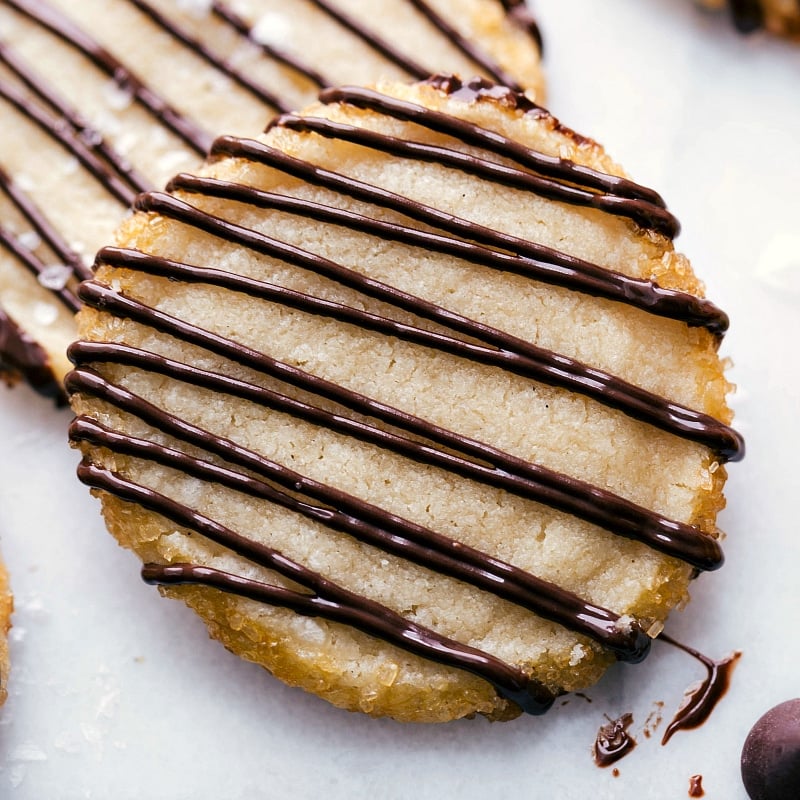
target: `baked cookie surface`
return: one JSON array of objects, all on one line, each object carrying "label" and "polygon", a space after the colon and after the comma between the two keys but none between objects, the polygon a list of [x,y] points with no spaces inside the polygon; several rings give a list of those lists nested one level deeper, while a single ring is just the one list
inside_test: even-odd
[{"label": "baked cookie surface", "polygon": [[0,104],[4,121],[0,136],[0,369],[7,379],[26,378],[40,391],[60,396],[63,376],[69,368],[64,349],[75,336],[73,316],[79,305],[75,291],[98,247],[107,242],[138,192],[162,186],[173,173],[200,162],[217,131],[256,135],[275,112],[311,103],[323,85],[388,77],[423,77],[442,69],[487,75],[542,94],[538,46],[528,17],[515,4],[487,0],[387,0],[375,16],[372,4],[357,0],[250,0],[244,3],[119,0],[1,0],[0,5]]},{"label": "baked cookie surface", "polygon": [[439,721],[480,713],[497,719],[546,709],[558,693],[587,687],[616,659],[641,660],[670,610],[686,601],[691,575],[722,563],[714,519],[723,502],[724,460],[741,456],[741,440],[728,426],[727,389],[716,347],[728,320],[702,293],[687,261],[670,244],[678,224],[656,193],[628,181],[597,144],[569,130],[524,97],[494,84],[440,76],[422,84],[333,89],[301,114],[285,114],[258,140],[221,137],[202,172],[176,176],[168,193],[147,193],[112,247],[99,253],[95,278],[81,288],[80,341],[70,350],[77,367],[67,380],[77,418],[70,433],[85,455],[79,477],[99,492],[109,530],[147,563],[143,575],[197,610],[226,647],[340,706],[405,720]]}]

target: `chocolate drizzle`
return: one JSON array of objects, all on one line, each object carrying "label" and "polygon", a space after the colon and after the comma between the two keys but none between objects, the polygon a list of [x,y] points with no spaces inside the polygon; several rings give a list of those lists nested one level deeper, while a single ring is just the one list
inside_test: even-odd
[{"label": "chocolate drizzle", "polygon": [[[71,438],[88,448],[79,475],[84,482],[150,509],[214,539],[263,566],[286,565],[284,557],[176,502],[92,462],[91,446],[150,461],[278,505],[366,543],[478,587],[596,641],[624,660],[641,661],[651,642],[638,623],[601,608],[516,567],[297,472],[163,410],[103,376],[99,368],[104,363],[123,365],[248,401],[549,506],[683,560],[698,569],[716,569],[723,559],[717,541],[701,530],[666,518],[603,490],[549,470],[340,386],[92,280],[81,284],[80,299],[89,306],[131,320],[336,404],[335,411],[241,380],[121,344],[78,342],[69,351],[76,368],[67,378],[68,391],[101,399],[185,444],[223,460],[225,467],[178,449],[112,430],[83,415],[71,427]],[[137,209],[154,213],[327,278],[441,327],[433,330],[245,276],[127,249],[104,248],[96,264],[187,282],[210,285],[500,368],[587,396],[672,433],[711,447],[721,460],[741,457],[741,437],[724,424],[596,370],[364,275],[307,250],[215,215],[170,194],[150,191],[137,198]],[[691,325],[703,314],[710,329],[721,333],[723,313],[683,293],[673,292],[525,242],[288,155],[257,141],[225,137],[216,141],[211,154],[250,160],[428,224],[445,234],[216,179],[180,174],[169,187],[188,196],[222,198],[253,208],[272,209],[423,248],[596,295],[595,286],[620,286],[619,299],[656,314],[660,303],[677,319]],[[281,573],[294,579],[300,570],[311,596],[193,565],[149,565],[143,570],[146,580],[162,583],[196,583],[350,624],[433,659],[480,675],[524,709],[538,714],[553,702],[554,694],[515,668],[414,626],[389,610],[328,584],[295,563]],[[514,170],[515,178],[545,174],[548,182],[591,187],[592,193],[661,208],[659,197],[645,188],[516,148],[510,157],[530,171]],[[324,94],[327,103],[339,96],[438,129],[473,146],[477,140],[488,142],[486,150],[500,154],[506,140],[437,111],[433,116],[373,92],[357,97],[348,89]],[[423,152],[423,159],[440,161],[458,155],[456,148]],[[300,127],[301,118],[290,115],[277,123]],[[493,172],[491,162],[475,158],[476,169]],[[409,143],[389,141],[391,151]]]},{"label": "chocolate drizzle", "polygon": [[[121,154],[18,55],[10,45],[0,41],[0,59],[21,86],[0,78],[0,98],[43,130],[56,144],[74,156],[91,176],[122,206],[129,206],[137,194],[152,188],[149,180]],[[43,0],[1,0],[4,4],[49,32],[82,55],[148,111],[164,127],[179,137],[189,148],[204,156],[212,139],[202,126],[171,105],[151,86],[146,84],[124,60],[111,53],[67,16]],[[264,106],[282,111],[294,104],[253,78],[146,0],[119,0],[130,4],[171,38],[243,88]],[[215,0],[209,10],[214,19],[257,47],[265,57],[288,68],[317,88],[332,84],[332,80],[298,57],[257,39],[249,22],[220,0]],[[318,9],[380,54],[415,77],[426,78],[431,72],[371,32],[360,20],[344,16],[331,2],[314,2]],[[490,76],[514,83],[486,53],[458,33],[448,20],[435,13],[427,3],[409,0],[428,23]],[[47,243],[61,263],[71,267],[79,280],[89,277],[86,267],[64,242],[64,238],[47,222],[46,214],[27,197],[23,214]],[[523,19],[516,3],[502,2],[510,18],[527,30],[536,44],[541,44],[532,19]],[[6,249],[18,256],[24,248],[18,240],[11,247],[5,240]],[[26,256],[23,261],[29,270],[37,270],[33,261]],[[12,199],[19,208],[20,193]]]},{"label": "chocolate drizzle", "polygon": [[633,722],[633,717],[631,713],[625,713],[617,719],[611,720],[600,728],[597,734],[594,746],[594,760],[598,767],[607,767],[617,762],[626,755],[636,746],[636,742],[627,730]]},{"label": "chocolate drizzle", "polygon": [[273,605],[291,608],[301,614],[326,618],[353,626],[431,660],[468,671],[490,682],[503,695],[531,714],[543,714],[554,702],[556,696],[540,683],[529,679],[524,672],[481,651],[454,641],[407,620],[384,606],[348,591],[311,570],[287,558],[277,551],[253,541],[165,496],[92,464],[82,463],[78,469],[79,478],[89,486],[107,491],[194,530],[255,563],[269,568],[310,590],[310,595],[211,569],[192,565],[145,565],[142,573],[145,580],[154,583],[200,583]]},{"label": "chocolate drizzle", "polygon": [[196,124],[174,108],[136,75],[130,68],[88,34],[55,9],[40,0],[3,0],[10,6],[44,27],[56,36],[79,51],[123,90],[130,92],[131,96],[152,113],[162,124],[173,132],[200,155],[205,155],[212,138]]},{"label": "chocolate drizzle", "polygon": [[662,745],[666,744],[676,731],[697,728],[705,722],[719,701],[727,691],[733,670],[742,653],[736,652],[722,660],[714,660],[690,647],[662,634],[658,639],[668,643],[692,656],[703,664],[708,675],[698,686],[688,693],[683,703],[666,729],[662,741]]}]

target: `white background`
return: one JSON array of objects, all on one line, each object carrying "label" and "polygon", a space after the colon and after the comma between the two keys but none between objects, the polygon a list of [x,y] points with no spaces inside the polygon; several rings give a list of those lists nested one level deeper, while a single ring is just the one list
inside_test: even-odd
[{"label": "white background", "polygon": [[[730,691],[702,729],[678,733],[666,748],[658,742],[687,685],[703,676],[698,663],[662,644],[641,667],[618,666],[584,699],[576,697],[544,718],[524,718],[504,725],[475,720],[440,726],[409,726],[348,714],[280,684],[207,639],[204,626],[181,605],[167,602],[138,579],[138,563],[104,532],[95,503],[73,477],[76,458],[65,443],[69,419],[23,388],[0,392],[0,537],[16,595],[9,702],[0,712],[0,798],[27,800],[86,798],[313,798],[476,798],[686,798],[691,774],[702,774],[707,799],[744,800],[738,764],[742,742],[753,721],[770,706],[800,694],[796,663],[800,660],[800,538],[797,527],[800,298],[800,48],[763,36],[740,38],[722,17],[709,16],[680,0],[539,0],[536,4],[546,39],[551,109],[568,124],[604,143],[639,181],[659,188],[684,225],[678,246],[689,254],[712,299],[729,312],[733,323],[723,350],[735,360],[737,426],[747,436],[748,458],[730,467],[729,504],[721,518],[728,561],[721,572],[697,580],[690,610],[669,621],[672,634],[717,658],[735,648],[744,651]],[[589,750],[605,713],[614,716],[631,710],[638,747],[619,764],[620,777],[593,766]],[[642,734],[646,720],[662,701],[664,720],[650,739]]]}]

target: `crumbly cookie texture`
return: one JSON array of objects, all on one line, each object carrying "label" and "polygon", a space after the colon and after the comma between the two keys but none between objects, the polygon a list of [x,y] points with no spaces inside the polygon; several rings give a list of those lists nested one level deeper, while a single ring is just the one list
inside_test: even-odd
[{"label": "crumbly cookie texture", "polygon": [[[374,90],[336,89],[301,113],[285,115],[256,141],[222,137],[201,172],[176,177],[171,194],[149,194],[98,260],[95,280],[86,285],[69,385],[76,414],[71,436],[85,456],[79,476],[98,493],[110,532],[149,564],[145,576],[195,609],[227,648],[339,706],[403,720],[441,721],[479,713],[499,720],[519,714],[517,685],[544,696],[585,688],[597,680],[620,652],[635,661],[672,609],[687,602],[693,561],[619,533],[628,514],[688,529],[690,544],[717,551],[716,512],[723,506],[724,456],[736,450],[715,326],[720,322],[687,261],[660,230],[674,230],[674,221],[650,192],[617,183],[622,171],[596,143],[573,132],[517,94],[490,84],[441,77],[421,84],[381,83]],[[690,407],[698,429],[707,422],[729,445],[641,420],[623,397],[621,411],[597,384],[645,391],[651,402]],[[574,266],[638,287],[610,299],[539,266],[571,259]],[[623,298],[658,290],[700,305],[707,324],[688,325],[655,305]],[[582,626],[574,601],[599,620],[603,632]],[[635,505],[600,524],[595,513],[619,503]],[[549,500],[530,491],[533,483],[550,480],[558,490]],[[374,635],[377,622],[409,628],[397,637]],[[530,587],[535,583],[560,611],[537,606]],[[579,362],[590,369],[585,386],[568,383]],[[532,363],[538,356],[554,365],[548,376],[534,375]],[[575,196],[582,183],[597,181],[607,187]],[[448,662],[443,649],[474,653]],[[335,605],[350,616],[326,616]],[[278,606],[291,599],[302,613]],[[423,542],[421,557],[406,541]]]},{"label": "crumbly cookie texture", "polygon": [[[135,195],[144,188],[161,187],[174,172],[198,164],[218,131],[256,135],[277,110],[299,107],[315,99],[321,85],[368,81],[383,76],[401,78],[443,69],[491,76],[493,68],[539,97],[543,86],[536,40],[498,0],[431,0],[422,4],[401,0],[385,0],[376,16],[373,3],[357,0],[322,2],[299,0],[250,0],[238,3],[171,0],[1,0],[0,5],[0,104],[3,116],[0,145],[0,374],[28,377],[41,391],[56,392],[69,366],[64,350],[74,336],[75,288],[99,246],[109,241]],[[482,65],[451,41],[442,23],[477,53]]]},{"label": "crumbly cookie texture", "polygon": [[6,701],[8,694],[8,681],[10,670],[10,664],[8,640],[8,633],[11,627],[11,617],[13,610],[13,597],[9,585],[7,572],[4,565],[0,561],[0,706]]}]

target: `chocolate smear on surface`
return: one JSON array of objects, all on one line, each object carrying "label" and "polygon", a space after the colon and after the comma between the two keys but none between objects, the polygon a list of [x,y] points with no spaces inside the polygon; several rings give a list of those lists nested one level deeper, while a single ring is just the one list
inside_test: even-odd
[{"label": "chocolate smear on surface", "polygon": [[705,791],[702,785],[703,775],[697,774],[690,777],[689,784],[688,796],[692,798],[701,798],[705,796]]},{"label": "chocolate smear on surface", "polygon": [[658,638],[672,645],[692,656],[703,664],[707,672],[706,678],[695,686],[688,689],[684,701],[668,726],[662,739],[662,745],[666,744],[677,731],[697,728],[706,721],[729,687],[732,672],[741,655],[738,651],[720,660],[714,660],[693,649],[663,634]]},{"label": "chocolate smear on surface", "polygon": [[594,745],[594,761],[598,767],[607,767],[617,762],[627,754],[636,746],[636,742],[627,730],[634,721],[631,713],[626,712],[616,719],[609,719],[608,723],[601,726],[598,731]]}]

